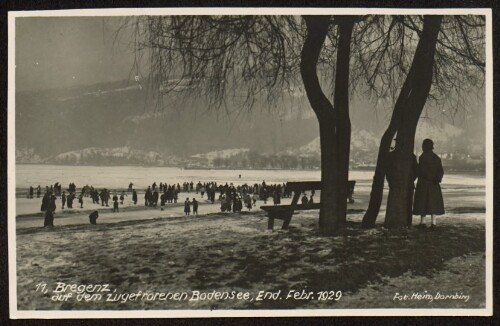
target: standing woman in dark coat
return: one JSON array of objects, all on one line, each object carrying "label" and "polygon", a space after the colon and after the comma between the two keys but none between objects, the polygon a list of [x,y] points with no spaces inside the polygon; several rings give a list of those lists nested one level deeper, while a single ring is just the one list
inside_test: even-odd
[{"label": "standing woman in dark coat", "polygon": [[425,139],[422,144],[423,153],[419,156],[418,171],[418,178],[414,200],[413,214],[422,216],[420,226],[425,227],[423,221],[425,216],[429,214],[431,215],[431,228],[435,228],[435,215],[444,215],[444,206],[442,193],[439,185],[443,177],[444,173],[441,160],[433,151],[433,142],[429,139]]}]

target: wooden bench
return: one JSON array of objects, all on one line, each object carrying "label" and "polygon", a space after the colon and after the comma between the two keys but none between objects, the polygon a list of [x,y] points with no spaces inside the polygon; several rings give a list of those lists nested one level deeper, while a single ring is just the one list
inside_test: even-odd
[{"label": "wooden bench", "polygon": [[[261,209],[267,212],[268,216],[268,230],[273,230],[274,224],[274,219],[280,219],[284,220],[282,227],[282,229],[287,229],[295,211],[319,209],[321,205],[320,203],[306,204],[298,204],[301,194],[306,191],[321,190],[321,181],[306,181],[304,182],[288,182],[284,190],[289,193],[294,192],[294,196],[290,205],[260,206]],[[348,181],[347,198],[345,199],[354,204],[354,200],[352,197],[355,185],[355,181]]]}]

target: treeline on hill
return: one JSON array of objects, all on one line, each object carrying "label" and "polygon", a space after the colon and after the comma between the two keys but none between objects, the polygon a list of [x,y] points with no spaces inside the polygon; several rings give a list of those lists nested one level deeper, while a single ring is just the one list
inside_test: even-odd
[{"label": "treeline on hill", "polygon": [[78,159],[73,156],[66,156],[58,159],[54,163],[58,164],[67,165],[86,165],[109,166],[132,165],[132,166],[155,165],[162,165],[163,161],[157,162],[143,159],[140,157],[132,156],[134,157],[118,157],[108,156],[97,154],[89,155]]},{"label": "treeline on hill", "polygon": [[253,169],[320,169],[320,156],[318,155],[299,156],[287,154],[263,154],[253,151],[247,152],[228,157],[218,157],[213,160],[213,168],[231,168],[238,169],[236,168]]}]

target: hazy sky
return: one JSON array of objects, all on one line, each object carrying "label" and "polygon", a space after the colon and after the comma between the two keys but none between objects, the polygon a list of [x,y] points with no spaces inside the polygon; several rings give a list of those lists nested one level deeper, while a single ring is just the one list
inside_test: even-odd
[{"label": "hazy sky", "polygon": [[128,78],[133,62],[133,55],[126,44],[119,45],[113,42],[115,29],[121,18],[97,17],[28,17],[16,19],[16,90],[28,90],[67,87],[119,80]]},{"label": "hazy sky", "polygon": [[[26,17],[16,19],[16,90],[34,90],[60,88],[122,80],[134,76],[136,72],[132,71],[134,56],[130,48],[131,34],[124,33],[122,38],[115,42],[114,36],[117,28],[123,21],[123,17]],[[351,117],[354,124],[370,129],[379,129],[386,125],[391,113],[391,106],[382,111],[372,109],[368,99],[359,100],[352,96],[353,104],[351,108]],[[473,111],[478,110],[479,114],[472,114],[473,119],[459,119],[453,122],[459,126],[476,131],[479,136],[483,133],[484,119],[484,102],[469,109]],[[370,119],[366,119],[366,112],[370,112]],[[450,121],[442,118],[437,121]]]}]

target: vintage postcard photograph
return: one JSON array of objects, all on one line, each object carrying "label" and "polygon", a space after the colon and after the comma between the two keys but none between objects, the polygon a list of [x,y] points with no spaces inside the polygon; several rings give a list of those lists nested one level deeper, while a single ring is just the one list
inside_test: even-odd
[{"label": "vintage postcard photograph", "polygon": [[492,314],[493,173],[492,20],[490,9],[429,9],[255,8],[167,8],[41,11],[9,11],[8,166],[9,302],[11,319],[54,318],[221,317],[240,316],[488,316]]}]

